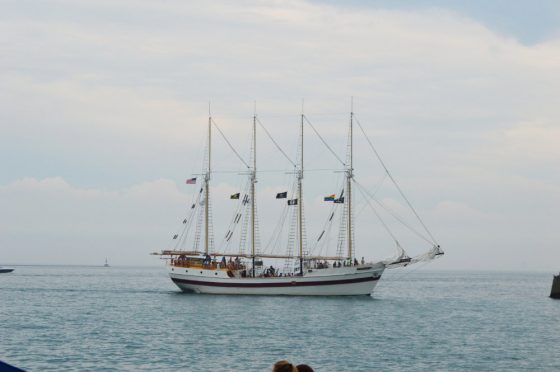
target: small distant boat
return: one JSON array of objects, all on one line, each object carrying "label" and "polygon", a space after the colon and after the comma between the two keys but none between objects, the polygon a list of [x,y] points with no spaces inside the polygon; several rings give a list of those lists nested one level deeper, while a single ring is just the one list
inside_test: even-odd
[{"label": "small distant boat", "polygon": [[0,273],[9,273],[13,271],[15,270],[13,268],[1,267],[0,268]]},{"label": "small distant boat", "polygon": [[109,266],[108,261],[106,257],[105,262],[103,266],[105,267],[109,267],[110,265]]},{"label": "small distant boat", "polygon": [[559,275],[555,275],[553,279],[553,283],[552,285],[550,297],[556,299],[560,299],[560,273]]}]

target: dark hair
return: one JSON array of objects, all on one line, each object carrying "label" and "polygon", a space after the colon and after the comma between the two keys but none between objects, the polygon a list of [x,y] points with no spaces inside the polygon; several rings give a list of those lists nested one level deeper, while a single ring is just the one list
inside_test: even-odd
[{"label": "dark hair", "polygon": [[296,367],[298,371],[299,372],[314,372],[313,368],[312,368],[306,364],[300,364]]},{"label": "dark hair", "polygon": [[274,364],[273,369],[272,367],[272,372],[298,372],[298,369],[292,364],[286,360],[280,360]]}]

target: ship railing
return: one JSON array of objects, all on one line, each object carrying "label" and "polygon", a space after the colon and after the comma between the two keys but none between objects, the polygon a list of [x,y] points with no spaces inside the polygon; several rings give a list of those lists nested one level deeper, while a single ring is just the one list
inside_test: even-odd
[{"label": "ship railing", "polygon": [[225,265],[220,262],[216,262],[206,263],[199,261],[188,260],[182,259],[173,259],[171,262],[172,265],[176,267],[191,268],[197,268],[211,270],[242,270],[246,269],[246,265],[240,263],[230,262],[225,264]]},{"label": "ship railing", "polygon": [[[163,250],[160,252],[154,252],[150,255],[166,256],[169,258],[177,257],[182,255],[185,256],[199,256],[203,254],[203,253],[196,251],[168,250]],[[303,260],[316,260],[339,261],[343,261],[349,259],[344,256],[323,256],[305,255]],[[222,257],[249,258],[253,257],[249,254],[231,253],[219,252],[215,252],[210,254],[211,257],[216,258]],[[289,255],[273,254],[266,254],[262,253],[255,256],[257,258],[288,259],[294,259],[300,256]]]}]

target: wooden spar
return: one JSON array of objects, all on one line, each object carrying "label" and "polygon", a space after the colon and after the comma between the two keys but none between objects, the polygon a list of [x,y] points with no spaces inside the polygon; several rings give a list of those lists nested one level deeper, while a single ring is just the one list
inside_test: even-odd
[{"label": "wooden spar", "polygon": [[299,243],[300,272],[301,275],[303,275],[303,210],[302,185],[302,181],[304,174],[303,162],[304,156],[304,142],[303,131],[304,119],[303,108],[302,106],[301,123],[301,140],[300,147],[301,145],[300,162],[300,170],[298,176],[298,221]]},{"label": "wooden spar", "polygon": [[204,249],[206,255],[209,251],[209,195],[210,197],[209,188],[210,183],[211,161],[211,124],[212,120],[210,110],[209,108],[208,133],[208,165],[207,172],[205,176],[205,245]]},{"label": "wooden spar", "polygon": [[253,170],[251,176],[251,238],[251,242],[252,272],[252,276],[255,277],[255,214],[255,194],[256,172],[256,111],[253,117]]},{"label": "wooden spar", "polygon": [[349,137],[350,145],[350,162],[348,171],[347,176],[347,183],[348,213],[347,219],[348,225],[348,259],[352,261],[353,253],[352,228],[352,194],[351,183],[353,175],[353,118],[353,98],[352,100],[351,106],[350,123],[350,139]]},{"label": "wooden spar", "polygon": [[163,250],[159,252],[152,252],[151,255],[166,256],[171,256],[180,255],[191,256],[202,255],[203,253],[204,252],[197,251],[193,251],[173,250]]}]

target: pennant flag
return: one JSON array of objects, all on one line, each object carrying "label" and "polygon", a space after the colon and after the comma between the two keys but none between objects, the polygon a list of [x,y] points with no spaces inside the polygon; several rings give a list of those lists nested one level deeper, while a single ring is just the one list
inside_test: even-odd
[{"label": "pennant flag", "polygon": [[173,237],[173,239],[177,239],[178,235],[179,234],[175,234]]},{"label": "pennant flag", "polygon": [[287,192],[280,192],[282,193],[277,193],[276,198],[276,199],[280,199],[287,198]]},{"label": "pennant flag", "polygon": [[186,184],[196,184],[196,178],[197,180],[196,176],[195,178],[188,179],[186,180]]},{"label": "pennant flag", "polygon": [[292,200],[288,200],[287,204],[290,206],[293,205],[297,205],[298,199],[290,199]]},{"label": "pennant flag", "polygon": [[240,193],[235,193],[237,194],[232,194],[230,197],[230,199],[239,199],[240,197]]},{"label": "pennant flag", "polygon": [[340,198],[334,200],[334,203],[338,204],[343,203],[344,203],[344,197],[340,197]]},{"label": "pennant flag", "polygon": [[336,197],[335,193],[334,195],[333,193],[332,195],[324,197],[324,201],[334,201]]}]

